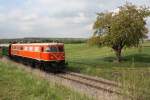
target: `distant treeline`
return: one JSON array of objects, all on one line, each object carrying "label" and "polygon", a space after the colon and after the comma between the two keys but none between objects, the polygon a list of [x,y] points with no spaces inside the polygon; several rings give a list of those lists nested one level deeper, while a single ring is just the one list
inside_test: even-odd
[{"label": "distant treeline", "polygon": [[0,39],[0,44],[11,43],[39,43],[54,42],[61,42],[69,44],[70,43],[84,43],[88,40],[84,38],[17,38],[15,39]]}]

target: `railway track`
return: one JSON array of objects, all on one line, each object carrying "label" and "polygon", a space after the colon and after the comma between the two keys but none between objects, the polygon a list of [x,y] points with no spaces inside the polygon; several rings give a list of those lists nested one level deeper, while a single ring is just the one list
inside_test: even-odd
[{"label": "railway track", "polygon": [[89,76],[84,75],[72,72],[63,72],[65,73],[57,74],[57,76],[68,80],[73,81],[77,83],[82,84],[95,89],[101,90],[106,92],[113,93],[120,95],[121,95],[121,92],[119,92],[121,88],[120,85],[114,82],[98,78],[96,78]]}]

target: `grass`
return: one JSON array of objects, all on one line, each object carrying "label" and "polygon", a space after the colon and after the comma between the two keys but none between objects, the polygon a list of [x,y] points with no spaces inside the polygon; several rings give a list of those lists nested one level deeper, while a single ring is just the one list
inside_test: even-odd
[{"label": "grass", "polygon": [[[77,68],[73,70],[77,71],[79,67],[80,71],[82,71],[82,67],[85,66],[83,70],[84,70],[88,67],[92,68],[92,69],[96,68],[101,69],[114,69],[137,68],[146,68],[150,67],[150,51],[149,53],[150,48],[148,47],[143,47],[141,53],[137,48],[133,48],[125,49],[123,50],[122,54],[125,60],[121,63],[119,63],[113,62],[115,58],[115,56],[113,52],[110,48],[104,47],[100,48],[94,47],[89,47],[85,44],[67,44],[65,45],[66,53],[66,58],[70,65],[73,65],[68,67],[70,68],[77,67]],[[77,65],[84,65],[82,66],[75,66]]]},{"label": "grass", "polygon": [[86,100],[84,99],[88,100],[89,99],[85,96],[75,92],[69,89],[59,85],[58,84],[50,83],[47,81],[39,78],[24,71],[20,69],[17,69],[17,67],[11,63],[7,63],[0,62],[0,100]]},{"label": "grass", "polygon": [[2,49],[0,47],[0,57],[2,57]]},{"label": "grass", "polygon": [[[150,98],[150,77],[149,79],[150,73],[150,46],[150,42],[146,42],[143,47],[141,48],[125,48],[122,52],[122,56],[124,57],[124,61],[120,63],[114,62],[115,56],[113,50],[110,49],[112,48],[104,47],[99,48],[97,47],[89,47],[88,45],[84,44],[66,44],[65,46],[66,54],[66,58],[68,62],[68,68],[69,70],[85,74],[102,77],[108,79],[118,81],[123,84],[124,88],[129,87],[135,88],[133,92],[132,90],[132,95],[136,97],[137,98],[141,97],[142,98],[138,100],[149,100]],[[144,46],[146,46],[148,47],[144,47]]]},{"label": "grass", "polygon": [[144,46],[150,46],[150,40],[146,41],[145,41],[143,45]]},{"label": "grass", "polygon": [[[68,69],[72,71],[90,75],[97,76],[116,81],[118,81],[123,84],[124,89],[123,93],[124,92],[133,96],[134,98],[133,100],[135,99],[140,100],[150,100],[150,77],[149,79],[150,73],[150,42],[146,41],[143,45],[143,47],[139,49],[140,48],[125,48],[122,52],[122,56],[124,57],[124,61],[120,63],[114,62],[115,56],[113,50],[107,47],[100,47],[102,48],[94,47],[90,47],[84,43],[80,44],[65,44],[66,56],[69,66],[68,64]],[[74,100],[84,100],[87,98],[86,97],[74,92],[59,85],[55,84],[50,84],[50,85],[44,80],[40,80],[16,68],[9,64],[5,64],[0,62],[0,99],[5,100],[21,100],[19,99],[24,100],[28,99],[35,100],[33,99],[46,100],[67,100],[65,99]],[[132,88],[133,90],[129,92],[128,87]]]},{"label": "grass", "polygon": [[110,48],[104,47],[100,48],[94,47],[89,47],[85,44],[67,44],[65,45],[66,51],[66,58],[69,64],[69,70],[75,71],[92,75],[101,76],[105,78],[115,80],[115,77],[110,75],[106,76],[104,75],[114,71],[116,73],[118,70],[119,72],[122,70],[129,69],[133,69],[140,70],[144,68],[145,69],[149,69],[150,65],[150,51],[149,53],[150,48],[148,47],[143,47],[141,53],[137,48],[133,48],[125,49],[123,50],[122,54],[125,60],[121,63],[117,64],[119,63],[114,62],[115,56],[113,52]]}]

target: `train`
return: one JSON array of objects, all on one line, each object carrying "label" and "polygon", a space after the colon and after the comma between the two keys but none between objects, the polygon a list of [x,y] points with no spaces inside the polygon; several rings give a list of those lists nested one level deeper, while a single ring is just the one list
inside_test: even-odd
[{"label": "train", "polygon": [[35,68],[38,68],[54,72],[59,72],[65,69],[67,64],[65,60],[65,56],[64,43],[13,43],[15,44],[10,44],[7,46],[0,46],[3,51],[9,58],[18,62],[20,62],[26,65],[29,65]]}]

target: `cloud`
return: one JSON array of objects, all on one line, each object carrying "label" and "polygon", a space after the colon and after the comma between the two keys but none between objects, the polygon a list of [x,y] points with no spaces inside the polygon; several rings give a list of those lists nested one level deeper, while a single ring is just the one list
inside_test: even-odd
[{"label": "cloud", "polygon": [[[0,3],[0,38],[31,37],[88,37],[92,35],[92,27],[94,20],[95,22],[96,13],[98,12],[107,11],[111,11],[115,9],[125,3],[124,1],[120,0],[106,1],[108,0],[15,0],[8,2],[8,0],[1,0]],[[131,0],[128,2],[132,2],[136,4],[143,5],[143,4],[150,5],[149,1],[147,0],[140,0],[142,1],[135,0]],[[150,27],[150,22],[149,20],[147,26]]]}]

